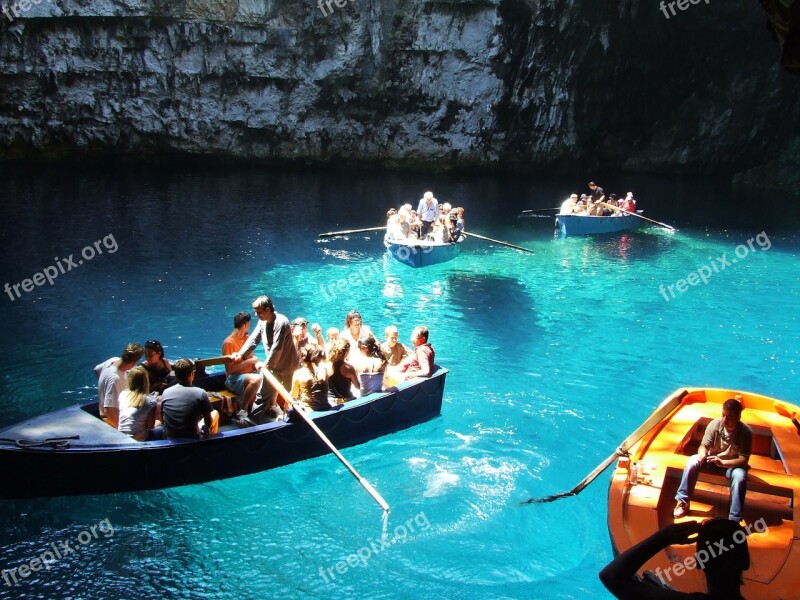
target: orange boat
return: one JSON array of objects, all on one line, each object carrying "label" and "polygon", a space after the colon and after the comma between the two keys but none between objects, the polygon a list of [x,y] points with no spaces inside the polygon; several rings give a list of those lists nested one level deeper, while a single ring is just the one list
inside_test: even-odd
[{"label": "orange boat", "polygon": [[[627,455],[620,458],[610,484],[608,502],[608,527],[615,553],[621,553],[675,520],[672,516],[677,488],[687,459],[697,452],[708,422],[721,416],[723,401],[736,397],[743,403],[742,421],[754,431],[744,510],[744,524],[748,532],[751,566],[744,574],[743,596],[750,600],[784,600],[800,598],[800,510],[795,502],[800,494],[800,408],[786,402],[751,393],[719,389],[690,388],[680,390],[665,400],[639,429]],[[695,545],[669,546],[644,565],[639,575],[684,592],[706,592],[705,577],[694,565]],[[701,472],[691,503],[691,511],[684,519],[702,520],[728,516],[730,490],[725,477]]]}]

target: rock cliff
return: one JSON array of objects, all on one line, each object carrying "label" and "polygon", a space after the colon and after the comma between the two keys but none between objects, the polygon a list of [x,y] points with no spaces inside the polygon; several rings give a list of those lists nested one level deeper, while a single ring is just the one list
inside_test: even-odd
[{"label": "rock cliff", "polygon": [[172,154],[272,160],[375,161],[385,164],[567,168],[571,166],[676,172],[743,171],[782,157],[800,135],[800,80],[782,72],[757,3],[701,2],[671,15],[654,0],[203,0],[18,0],[6,8],[0,27],[0,154],[3,158],[114,155],[134,156]]}]

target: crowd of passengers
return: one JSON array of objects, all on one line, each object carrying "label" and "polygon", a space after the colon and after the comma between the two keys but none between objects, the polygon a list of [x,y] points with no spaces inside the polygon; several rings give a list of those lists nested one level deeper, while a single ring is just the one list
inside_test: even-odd
[{"label": "crowd of passengers", "polygon": [[627,212],[636,213],[636,201],[632,192],[628,192],[625,199],[619,200],[614,192],[606,197],[604,190],[593,181],[588,184],[590,194],[581,194],[580,198],[574,193],[562,204],[559,214],[564,215],[574,214],[587,216],[622,216]]},{"label": "crowd of passengers", "polygon": [[[384,341],[380,343],[355,309],[347,313],[342,331],[334,327],[328,328],[323,339],[321,326],[304,318],[299,316],[292,321],[276,311],[269,297],[260,295],[252,304],[258,321],[251,334],[251,314],[242,310],[233,317],[233,330],[221,344],[226,364],[225,387],[234,394],[235,404],[229,402],[231,421],[240,428],[289,418],[290,410],[328,410],[353,399],[388,389],[403,381],[419,377],[428,377],[433,373],[435,353],[428,339],[428,330],[424,325],[413,328],[410,347],[400,343],[397,326],[389,325],[384,329]],[[219,412],[213,409],[207,391],[194,386],[195,363],[184,357],[171,363],[165,357],[162,344],[155,339],[144,344],[128,343],[120,357],[112,357],[97,366],[99,415],[109,424],[138,441],[148,441],[169,438],[197,438],[216,434],[219,429]],[[267,368],[294,399],[293,408],[260,372]],[[266,357],[262,361],[253,354],[260,342]]]},{"label": "crowd of passengers", "polygon": [[386,240],[423,240],[441,244],[458,242],[461,238],[464,230],[464,207],[451,207],[450,203],[439,203],[431,191],[427,191],[419,201],[416,212],[410,204],[405,204],[398,209],[390,208],[387,213]]}]

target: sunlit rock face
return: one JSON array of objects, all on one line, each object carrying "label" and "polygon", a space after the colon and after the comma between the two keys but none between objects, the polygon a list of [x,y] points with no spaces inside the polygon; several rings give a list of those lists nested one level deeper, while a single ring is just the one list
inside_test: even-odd
[{"label": "sunlit rock face", "polygon": [[746,170],[780,156],[800,130],[800,79],[787,77],[776,63],[775,48],[763,29],[764,14],[756,3],[701,2],[675,14],[664,13],[655,0],[436,0],[110,0],[32,0],[3,18],[0,27],[0,151],[3,157],[179,154],[263,160],[375,161],[386,164],[544,168],[602,168],[678,172]]}]

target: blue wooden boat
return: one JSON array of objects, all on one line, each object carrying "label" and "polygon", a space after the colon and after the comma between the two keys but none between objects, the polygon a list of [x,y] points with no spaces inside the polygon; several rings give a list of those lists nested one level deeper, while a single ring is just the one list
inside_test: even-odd
[{"label": "blue wooden boat", "polygon": [[455,258],[460,254],[464,237],[457,242],[444,244],[423,240],[394,240],[384,239],[384,244],[391,256],[398,261],[413,268],[419,268],[447,262]]},{"label": "blue wooden boat", "polygon": [[633,215],[611,216],[567,215],[556,215],[556,226],[562,235],[584,235],[605,234],[612,233],[639,227],[643,220]]},{"label": "blue wooden boat", "polygon": [[[24,498],[137,491],[200,483],[263,471],[327,454],[329,450],[306,423],[280,421],[242,429],[223,430],[209,439],[174,439],[138,443],[99,419],[97,402],[55,411],[0,430],[0,498]],[[431,377],[402,383],[388,390],[348,402],[331,410],[310,413],[311,417],[337,448],[348,447],[428,421],[440,414],[447,369],[438,368]],[[223,389],[224,373],[197,379],[194,384],[210,391]]]}]

